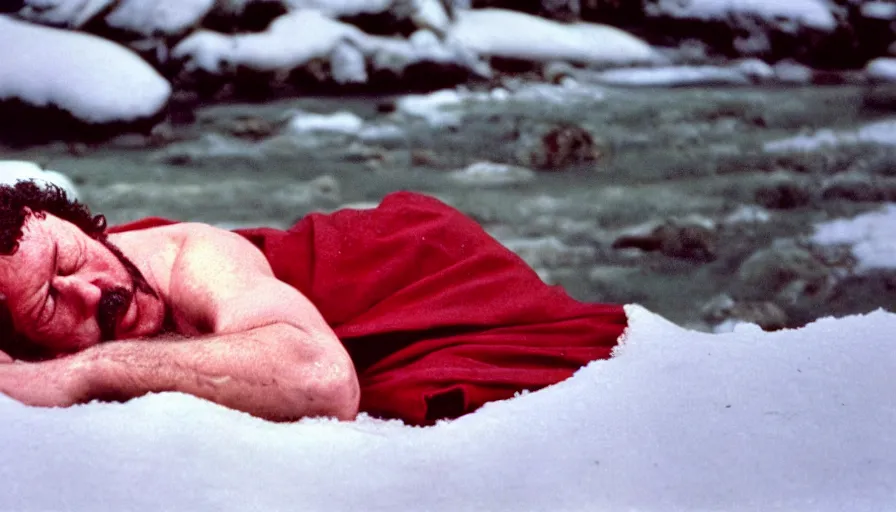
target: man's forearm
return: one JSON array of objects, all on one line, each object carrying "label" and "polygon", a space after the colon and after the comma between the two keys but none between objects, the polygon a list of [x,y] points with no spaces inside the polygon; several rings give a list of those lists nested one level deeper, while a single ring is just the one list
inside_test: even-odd
[{"label": "man's forearm", "polygon": [[267,419],[278,420],[291,420],[306,416],[333,416],[351,420],[357,413],[359,395],[357,379],[347,354],[325,349],[307,334],[287,324],[276,324],[239,333],[173,340],[119,341],[95,346],[69,357],[72,367],[85,381],[87,398],[125,400],[151,392],[178,391],[190,394]]}]

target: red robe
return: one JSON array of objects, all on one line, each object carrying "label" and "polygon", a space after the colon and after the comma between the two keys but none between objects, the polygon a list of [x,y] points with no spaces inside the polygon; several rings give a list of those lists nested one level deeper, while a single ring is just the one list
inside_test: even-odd
[{"label": "red robe", "polygon": [[[621,306],[581,303],[569,297],[560,287],[547,286],[525,262],[486,233],[476,222],[434,198],[404,191],[388,195],[377,208],[364,210],[344,209],[331,214],[309,214],[287,230],[260,228],[235,230],[263,251],[278,278],[294,286],[314,303],[352,356],[361,384],[361,411],[420,425],[468,413],[491,401],[505,399],[522,390],[536,390],[563,380],[590,361],[609,357],[627,323]],[[117,232],[167,224],[173,221],[150,218],[109,229]]]}]

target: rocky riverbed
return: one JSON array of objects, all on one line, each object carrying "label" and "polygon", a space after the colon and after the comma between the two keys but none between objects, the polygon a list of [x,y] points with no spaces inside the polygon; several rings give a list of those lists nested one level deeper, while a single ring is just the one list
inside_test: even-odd
[{"label": "rocky riverbed", "polygon": [[641,304],[680,324],[704,330],[721,329],[738,319],[756,322],[768,329],[797,326],[819,317],[869,311],[881,307],[896,311],[896,269],[859,267],[851,248],[812,242],[817,224],[878,209],[896,200],[896,131],[887,89],[859,87],[699,87],[675,89],[616,88],[570,79],[556,85],[514,76],[499,81],[499,87],[465,88],[412,97],[325,97],[211,106],[199,109],[193,122],[158,127],[151,135],[124,135],[99,145],[61,143],[1,151],[2,158],[31,160],[71,176],[86,201],[116,224],[150,214],[208,222],[228,227],[261,224],[284,226],[307,212],[373,204],[390,191],[408,189],[432,193],[469,214],[539,271],[543,278],[583,300]]}]

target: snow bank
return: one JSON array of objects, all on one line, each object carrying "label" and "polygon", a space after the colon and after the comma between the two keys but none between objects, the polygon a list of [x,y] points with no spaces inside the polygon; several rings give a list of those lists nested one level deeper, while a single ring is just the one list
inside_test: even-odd
[{"label": "snow bank", "polygon": [[65,175],[56,171],[50,170],[43,170],[37,165],[31,162],[10,160],[0,160],[0,185],[13,185],[19,181],[28,180],[32,180],[38,183],[51,183],[56,185],[63,189],[68,193],[70,197],[77,199],[79,197],[77,189],[72,181]]},{"label": "snow bank", "polygon": [[852,246],[852,251],[858,262],[860,270],[880,268],[896,268],[896,204],[890,204],[880,211],[863,214],[851,219],[839,219],[818,225],[812,239],[816,243],[825,245],[836,244],[847,244]]},{"label": "snow bank", "polygon": [[896,436],[896,393],[891,393],[896,356],[892,343],[896,314],[879,311],[864,316],[820,320],[802,329],[767,333],[747,324],[724,336],[686,331],[641,308],[627,307],[631,325],[613,360],[594,362],[566,382],[507,401],[490,404],[474,414],[424,430],[365,418],[352,422],[308,420],[292,424],[272,424],[181,394],[152,395],[123,404],[94,404],[67,409],[33,409],[0,397],[0,449],[5,463],[0,466],[0,509],[22,511],[61,510],[306,510],[427,511],[498,510],[787,511],[884,510],[892,507],[896,485]]},{"label": "snow bank", "polygon": [[725,20],[738,16],[746,15],[761,18],[772,24],[795,23],[826,31],[835,30],[837,23],[830,4],[824,0],[658,0],[646,8],[651,14],[682,18],[706,20]]},{"label": "snow bank", "polygon": [[162,109],[170,96],[171,88],[167,81],[134,53],[116,44],[87,34],[44,27],[0,16],[0,100],[16,99],[40,107],[52,105],[67,111],[83,121],[97,123],[134,120],[151,116]]},{"label": "snow bank", "polygon": [[457,12],[457,20],[449,30],[449,37],[455,38],[464,46],[482,55],[540,61],[563,60],[591,64],[619,64],[641,62],[653,62],[659,59],[655,51],[645,42],[625,32],[610,26],[587,23],[565,24],[514,11],[498,9],[477,9]]}]

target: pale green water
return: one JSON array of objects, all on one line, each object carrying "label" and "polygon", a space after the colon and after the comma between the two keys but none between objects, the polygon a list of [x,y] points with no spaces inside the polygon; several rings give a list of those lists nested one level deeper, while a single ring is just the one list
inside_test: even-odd
[{"label": "pale green water", "polygon": [[[884,147],[847,147],[810,154],[770,155],[761,151],[761,143],[826,127],[852,127],[888,116],[888,112],[864,107],[862,88],[610,90],[602,101],[501,103],[466,108],[463,126],[456,129],[431,129],[423,123],[399,123],[405,135],[392,140],[351,146],[351,139],[339,139],[315,148],[288,147],[259,152],[251,143],[230,139],[237,154],[214,156],[207,151],[176,166],[160,156],[172,147],[154,149],[114,142],[73,156],[63,144],[4,153],[4,158],[29,158],[76,178],[87,202],[115,223],[152,215],[226,224],[285,224],[313,209],[333,209],[343,204],[373,201],[394,190],[411,189],[439,195],[493,229],[522,239],[555,236],[567,245],[588,247],[592,255],[550,267],[552,278],[581,299],[620,302],[638,302],[682,324],[698,320],[700,306],[719,292],[750,296],[734,274],[745,258],[779,238],[810,234],[812,223],[877,207],[879,203],[824,199],[814,194],[830,177],[849,172],[887,181],[896,175],[896,152]],[[801,183],[813,196],[807,204],[792,209],[770,210],[772,221],[717,229],[717,258],[709,263],[695,263],[655,254],[622,253],[609,247],[617,230],[648,221],[695,214],[717,221],[743,206],[755,205],[757,188],[781,177]],[[535,181],[502,188],[465,187],[450,179],[448,172],[478,160],[514,163],[528,135],[556,122],[580,124],[591,132],[602,155],[597,162],[554,173],[540,173]],[[233,119],[246,115],[276,121],[291,107],[324,112],[348,109],[371,121],[390,120],[375,107],[387,99],[323,99],[283,101],[261,105],[219,106],[202,111],[196,124],[176,130],[178,137],[189,142],[204,134],[221,132]],[[888,294],[863,288],[832,301],[781,304],[798,324],[824,314],[871,310],[876,306],[895,307]],[[307,181],[324,176],[330,180],[309,196]]]}]

